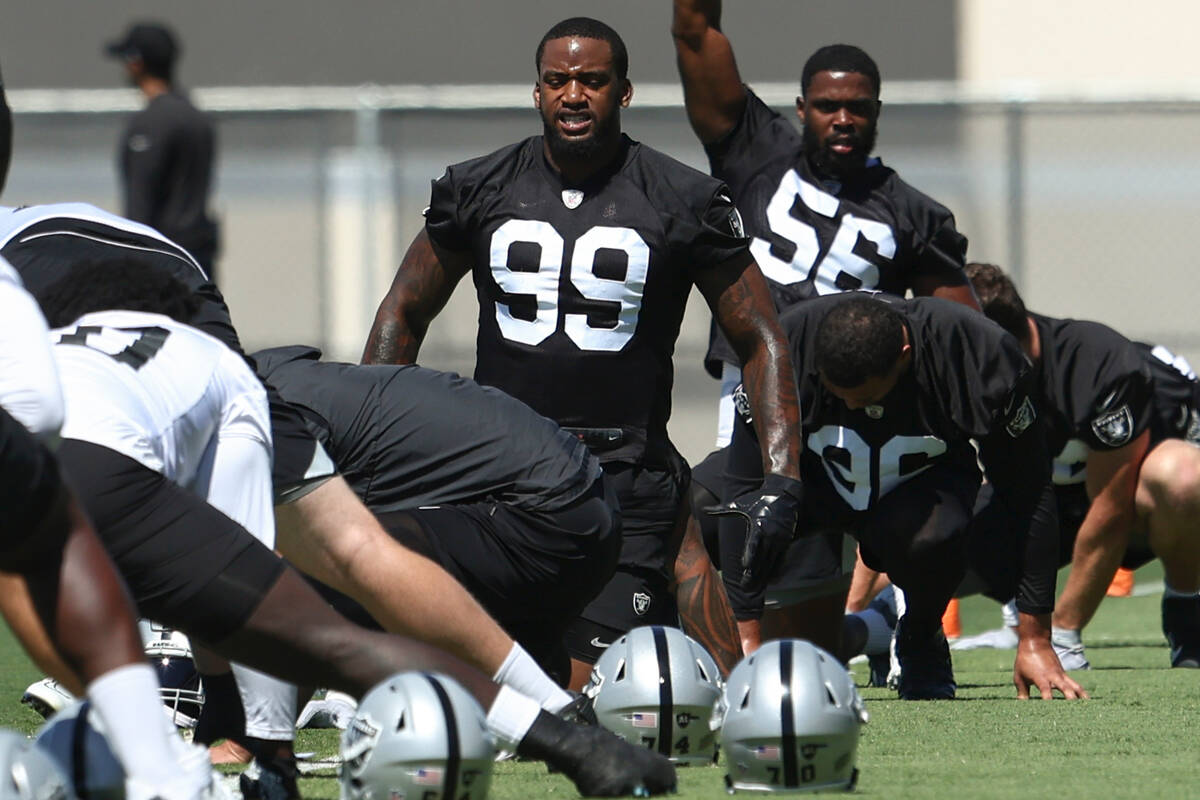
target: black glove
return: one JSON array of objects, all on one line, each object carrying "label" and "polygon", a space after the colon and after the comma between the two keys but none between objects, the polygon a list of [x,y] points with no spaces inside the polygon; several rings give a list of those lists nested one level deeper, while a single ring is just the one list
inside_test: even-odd
[{"label": "black glove", "polygon": [[768,474],[760,488],[719,506],[706,508],[705,512],[718,516],[736,515],[744,518],[747,528],[747,536],[741,559],[741,587],[748,592],[756,592],[764,587],[772,570],[779,562],[790,544],[797,537],[803,494],[802,482],[780,475]]}]

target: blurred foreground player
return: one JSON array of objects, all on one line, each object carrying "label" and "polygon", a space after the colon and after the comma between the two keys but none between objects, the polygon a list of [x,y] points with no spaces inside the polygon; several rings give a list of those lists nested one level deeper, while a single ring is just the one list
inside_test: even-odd
[{"label": "blurred foreground player", "polygon": [[746,388],[759,427],[765,483],[758,509],[765,518],[792,517],[790,487],[797,483],[799,447],[793,379],[767,287],[750,254],[737,212],[724,185],[628,138],[621,133],[620,112],[632,99],[627,52],[619,35],[604,23],[580,16],[556,24],[540,39],[535,58],[537,77],[532,96],[543,122],[543,134],[451,167],[434,183],[425,228],[413,241],[376,316],[364,355],[366,363],[412,363],[430,324],[464,274],[472,273],[480,306],[476,381],[502,389],[576,434],[598,455],[621,503],[624,543],[616,575],[571,629],[567,643],[574,660],[572,686],[582,686],[590,665],[621,633],[645,624],[678,625],[669,585],[686,511],[687,465],[667,437],[674,346],[690,287],[698,286],[744,364]]},{"label": "blurred foreground player", "polygon": [[[721,29],[721,0],[674,0],[672,30],[689,122],[709,157],[712,175],[728,184],[752,241],[750,249],[767,280],[779,313],[808,298],[855,289],[877,289],[901,296],[910,288],[915,295],[934,295],[979,308],[962,272],[967,244],[949,210],[903,181],[895,172],[870,155],[875,145],[880,108],[880,73],[871,56],[855,46],[840,44],[819,48],[805,63],[795,109],[803,130],[766,105],[741,79],[730,42]],[[709,372],[723,381],[717,447],[728,444],[733,418],[732,392],[740,381],[741,360],[714,325],[705,362]]]},{"label": "blurred foreground player", "polygon": [[[790,338],[806,435],[802,466],[804,495],[798,524],[803,538],[792,545],[793,531],[778,527],[754,549],[746,550],[745,502],[730,501],[720,531],[723,575],[736,612],[744,620],[761,615],[766,583],[784,587],[824,569],[824,562],[840,556],[840,536],[845,531],[856,537],[866,566],[885,573],[904,592],[908,606],[896,629],[896,651],[901,667],[899,690],[901,699],[949,699],[957,690],[940,618],[966,569],[967,530],[981,479],[972,440],[979,440],[979,457],[993,486],[1013,511],[1019,536],[1009,541],[1018,570],[1019,646],[1013,680],[1022,699],[1035,684],[1046,700],[1055,688],[1068,698],[1085,696],[1078,684],[1065,675],[1051,646],[1050,614],[1054,603],[1057,529],[1053,495],[1041,424],[1030,396],[1030,369],[1015,339],[966,306],[935,298],[898,299],[856,293],[811,300],[791,309],[780,319]],[[736,424],[728,458],[726,491],[734,497],[761,482],[753,430],[742,412]],[[738,581],[747,571],[759,578],[751,584]]]},{"label": "blurred foreground player", "polygon": [[[1016,337],[1034,364],[1034,397],[1046,421],[1047,452],[1052,457],[1060,526],[1060,563],[1073,565],[1054,615],[1054,642],[1066,669],[1088,668],[1080,633],[1096,612],[1118,566],[1137,567],[1157,557],[1165,570],[1161,620],[1173,667],[1200,668],[1200,386],[1188,363],[1163,348],[1133,342],[1101,323],[1049,317],[1027,311],[1011,279],[995,265],[971,264],[967,269],[988,315]],[[981,512],[988,525],[979,532],[973,568],[989,583],[989,593],[1003,601],[1011,567],[993,547],[1008,533],[1004,509],[988,508]]]},{"label": "blurred foreground player", "polygon": [[[387,630],[403,633],[445,649],[523,694],[533,697],[551,712],[562,710],[571,700],[441,566],[395,542],[349,488],[298,413],[267,384],[271,421],[277,548],[297,568],[360,602]],[[32,294],[40,299],[50,286],[90,264],[120,262],[136,270],[137,276],[169,276],[187,286],[199,301],[186,322],[218,339],[239,354],[244,353],[223,298],[188,252],[153,229],[79,202],[0,209],[0,252],[18,269]],[[232,679],[209,676],[205,686],[210,695],[235,693]],[[118,290],[108,295],[120,306],[121,295]]]},{"label": "blurred foreground player", "polygon": [[[142,614],[181,631],[227,658],[301,684],[333,686],[360,695],[391,674],[406,669],[437,670],[455,677],[488,707],[492,733],[525,754],[560,767],[585,794],[624,794],[639,788],[660,792],[674,785],[670,764],[592,729],[571,725],[543,711],[537,702],[506,687],[499,689],[483,674],[448,653],[412,639],[364,630],[334,613],[300,577],[271,552],[269,445],[265,391],[241,359],[218,341],[167,316],[138,310],[162,306],[187,319],[196,300],[183,285],[161,274],[148,279],[118,265],[95,264],[48,290],[42,300],[52,322],[75,321],[52,332],[67,408],[61,457],[109,552],[128,581]],[[290,788],[279,781],[258,786],[265,797],[296,796],[293,774]],[[111,304],[109,293],[118,293],[127,310],[95,311]],[[233,516],[252,524],[257,540]]]},{"label": "blurred foreground player", "polygon": [[50,348],[46,325],[33,298],[23,291],[16,273],[0,258],[0,488],[0,610],[37,664],[60,675],[77,692],[83,691],[113,737],[112,746],[126,777],[122,791],[128,800],[193,800],[224,797],[203,749],[184,744],[162,715],[156,675],[145,661],[128,592],[71,490],[60,479],[58,463],[44,442],[56,442],[63,415],[63,400]]}]

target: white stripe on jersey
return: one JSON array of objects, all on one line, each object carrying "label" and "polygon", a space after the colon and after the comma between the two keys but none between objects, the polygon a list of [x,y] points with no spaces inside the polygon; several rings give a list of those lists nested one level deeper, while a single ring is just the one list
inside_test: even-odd
[{"label": "white stripe on jersey", "polygon": [[25,289],[18,274],[7,261],[0,257],[0,406],[46,443],[53,444],[57,439],[64,415],[63,397],[53,357],[47,338],[47,325],[35,300]]},{"label": "white stripe on jersey", "polygon": [[[116,215],[86,203],[73,202],[27,206],[17,208],[0,206],[0,248],[6,246],[23,231],[43,220],[61,218],[74,219],[106,225],[124,231],[156,239],[187,254],[186,249],[170,240],[154,228]],[[189,252],[187,261],[203,274],[203,270]]]},{"label": "white stripe on jersey", "polygon": [[[66,415],[62,437],[83,440],[120,452],[205,498],[273,547],[270,419],[265,388],[241,358],[216,338],[162,315],[128,311],[104,311],[85,315],[70,325],[49,332],[65,395]],[[232,452],[245,467],[242,475],[214,477],[213,470],[230,461]],[[246,456],[247,445],[258,455]]]}]

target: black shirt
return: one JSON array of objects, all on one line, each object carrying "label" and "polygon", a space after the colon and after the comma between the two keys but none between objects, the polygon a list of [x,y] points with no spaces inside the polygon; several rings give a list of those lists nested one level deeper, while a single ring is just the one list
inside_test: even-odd
[{"label": "black shirt", "polygon": [[132,117],[120,141],[118,158],[124,194],[124,214],[130,219],[150,225],[197,256],[206,270],[211,268],[211,254],[215,252],[218,226],[208,215],[208,198],[212,181],[215,143],[215,132],[211,120],[193,106],[184,94],[173,90],[152,98],[147,106]]},{"label": "black shirt", "polygon": [[848,293],[813,299],[795,306],[781,316],[796,371],[805,447],[800,465],[805,480],[823,472],[851,511],[866,512],[882,497],[934,465],[979,476],[973,440],[979,443],[978,458],[1016,523],[1022,546],[1022,576],[1017,603],[1025,613],[1047,613],[1053,608],[1058,535],[1045,437],[1034,401],[1031,368],[1016,339],[978,312],[952,301],[924,297],[905,300],[876,293],[875,298],[896,308],[904,317],[912,347],[911,365],[880,404],[853,411],[824,387],[815,366],[815,333],[828,310],[854,296]]},{"label": "black shirt", "polygon": [[567,505],[588,490],[601,473],[598,462],[578,440],[507,394],[455,375],[414,366],[358,365],[321,362],[319,349],[297,346],[263,350],[253,354],[261,372],[302,415],[355,493],[375,512],[407,510],[425,506],[486,501],[502,502],[526,509],[551,511]]},{"label": "black shirt", "polygon": [[535,137],[452,167],[434,183],[426,222],[429,235],[441,247],[473,254],[473,277],[480,303],[476,381],[502,389],[564,426],[621,428],[626,444],[602,454],[605,459],[637,460],[665,446],[673,377],[672,353],[694,276],[721,263],[751,260],[734,206],[723,184],[625,137],[615,163],[580,186],[568,186],[544,158],[542,137]]},{"label": "black shirt", "polygon": [[[1150,429],[1154,441],[1169,437],[1185,438],[1191,425],[1196,393],[1195,376],[1182,372],[1175,357],[1163,348],[1137,344],[1102,323],[1030,314],[1040,337],[1041,355],[1036,371],[1038,401],[1044,411],[1049,452],[1054,455],[1054,479],[1057,484],[1083,483],[1086,479],[1086,460],[1089,452],[1119,449]],[[1184,361],[1181,368],[1191,371]]]},{"label": "black shirt", "polygon": [[[713,175],[729,184],[752,241],[751,249],[770,286],[779,312],[806,298],[854,289],[876,289],[903,297],[916,276],[956,273],[964,268],[967,239],[956,231],[953,215],[944,207],[907,184],[874,157],[862,173],[845,182],[836,182],[815,174],[803,151],[800,131],[747,88],[746,108],[736,127],[723,139],[706,147]],[[720,362],[739,363],[730,346],[714,327],[705,365],[713,375],[720,375]]]}]

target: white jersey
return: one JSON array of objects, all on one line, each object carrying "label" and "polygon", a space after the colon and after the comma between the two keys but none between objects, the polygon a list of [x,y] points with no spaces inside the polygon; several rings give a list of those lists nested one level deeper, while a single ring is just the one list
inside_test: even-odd
[{"label": "white jersey", "polygon": [[103,311],[84,315],[71,325],[49,332],[64,391],[66,411],[62,435],[113,449],[197,493],[273,548],[274,542],[271,475],[271,441],[269,411],[264,387],[242,359],[217,339],[163,315],[128,311]]},{"label": "white jersey", "polygon": [[19,275],[4,259],[0,257],[0,406],[42,440],[51,444],[56,441],[63,418],[63,398],[50,346],[46,338],[47,325],[36,301],[25,289]]},{"label": "white jersey", "polygon": [[[154,228],[108,212],[90,204],[77,202],[14,207],[0,206],[0,249],[6,246],[33,225],[48,219],[67,218],[93,222],[161,241],[168,247],[163,250],[174,257],[183,249]],[[85,235],[76,231],[66,230],[62,231],[44,231],[34,235],[40,236]],[[203,275],[203,270],[189,253],[188,258],[190,264]]]}]

